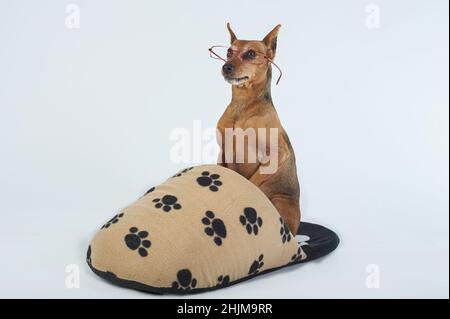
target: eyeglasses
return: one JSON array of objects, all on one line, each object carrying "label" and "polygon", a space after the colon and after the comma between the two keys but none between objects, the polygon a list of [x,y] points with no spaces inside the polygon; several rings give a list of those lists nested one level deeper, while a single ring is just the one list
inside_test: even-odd
[{"label": "eyeglasses", "polygon": [[217,60],[221,60],[227,62],[234,57],[238,57],[242,63],[257,64],[262,64],[267,62],[275,66],[280,73],[276,83],[277,86],[280,81],[282,76],[282,71],[274,61],[266,56],[264,53],[256,51],[252,49],[242,50],[244,51],[235,50],[227,46],[216,45],[209,48],[210,57]]}]

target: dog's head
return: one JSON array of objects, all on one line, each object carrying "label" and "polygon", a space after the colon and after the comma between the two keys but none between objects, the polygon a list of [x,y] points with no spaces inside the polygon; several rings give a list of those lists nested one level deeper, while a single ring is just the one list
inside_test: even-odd
[{"label": "dog's head", "polygon": [[277,36],[281,25],[278,25],[264,37],[262,41],[254,40],[238,40],[228,22],[227,27],[230,34],[230,41],[231,45],[226,52],[226,61],[222,68],[222,73],[226,81],[233,85],[242,86],[263,81],[266,79],[268,69],[275,56],[277,44]]}]

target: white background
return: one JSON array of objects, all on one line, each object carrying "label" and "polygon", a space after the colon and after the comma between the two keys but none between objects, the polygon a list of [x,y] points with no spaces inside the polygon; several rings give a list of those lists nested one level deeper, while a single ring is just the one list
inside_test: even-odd
[{"label": "white background", "polygon": [[[170,133],[176,126],[191,129],[194,120],[201,120],[204,127],[214,127],[230,99],[230,88],[220,76],[221,63],[208,59],[207,48],[214,44],[228,44],[226,21],[231,22],[239,38],[260,39],[279,22],[283,25],[279,36],[277,61],[285,73],[280,85],[272,90],[274,102],[296,152],[302,189],[303,219],[329,226],[340,234],[342,243],[335,253],[319,261],[280,271],[229,288],[193,297],[223,298],[313,298],[449,297],[448,190],[449,181],[448,2],[444,0],[424,1],[377,0],[313,1],[74,1],[80,8],[80,29],[68,29],[65,23],[67,1],[37,1],[1,0],[0,5],[0,201],[1,205],[0,240],[0,297],[86,297],[165,298],[114,286],[95,276],[84,263],[86,249],[94,232],[118,210],[136,199],[147,189],[186,165],[169,161]],[[76,263],[80,270],[80,289],[68,289],[65,285],[65,266]],[[369,289],[366,285],[366,266],[374,263],[380,269],[380,289]],[[366,27],[366,8],[371,2],[380,8],[380,29]]]}]

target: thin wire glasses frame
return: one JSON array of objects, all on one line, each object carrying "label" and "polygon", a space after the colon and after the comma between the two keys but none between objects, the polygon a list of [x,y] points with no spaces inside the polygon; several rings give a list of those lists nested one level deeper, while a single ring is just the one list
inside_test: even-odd
[{"label": "thin wire glasses frame", "polygon": [[[237,50],[233,50],[232,48],[228,46],[218,45],[214,45],[208,49],[211,58],[224,61],[224,62],[228,62],[230,58],[236,54],[243,63],[253,63],[255,64],[254,60],[258,57],[262,58],[268,62],[276,67],[279,72],[279,76],[275,84],[278,85],[281,79],[283,73],[277,64],[271,59],[264,54],[264,53],[253,50],[247,50],[242,52]],[[243,56],[250,51],[251,51],[258,55],[252,60],[248,60]],[[226,59],[219,54],[214,51],[225,49],[227,50]]]}]

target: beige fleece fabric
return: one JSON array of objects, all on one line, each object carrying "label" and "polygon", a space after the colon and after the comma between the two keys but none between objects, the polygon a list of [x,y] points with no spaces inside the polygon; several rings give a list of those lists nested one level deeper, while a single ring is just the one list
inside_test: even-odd
[{"label": "beige fleece fabric", "polygon": [[115,216],[98,231],[90,244],[88,262],[95,271],[108,273],[113,277],[142,284],[150,287],[184,291],[189,290],[225,286],[243,278],[268,270],[289,264],[295,257],[306,257],[299,247],[295,238],[289,231],[275,208],[262,191],[238,173],[218,165],[202,165],[183,170],[150,190],[143,196]]}]

